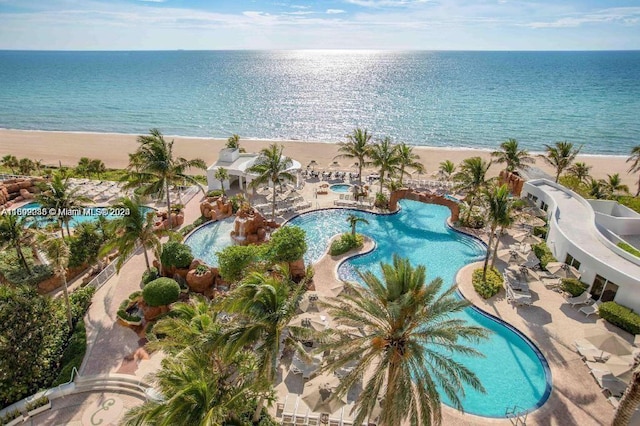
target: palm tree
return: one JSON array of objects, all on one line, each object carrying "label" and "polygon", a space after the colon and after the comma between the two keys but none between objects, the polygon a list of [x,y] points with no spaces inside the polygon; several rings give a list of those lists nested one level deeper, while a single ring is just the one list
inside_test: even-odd
[{"label": "palm tree", "polygon": [[87,157],[81,157],[75,169],[76,169],[76,173],[77,173],[83,176],[88,177],[90,174],[89,170],[91,162],[91,160]]},{"label": "palm tree", "polygon": [[590,176],[590,171],[592,167],[583,162],[577,162],[570,166],[567,170],[568,174],[577,178],[580,183],[588,183]]},{"label": "palm tree", "polygon": [[272,144],[267,148],[260,150],[260,155],[253,166],[246,171],[257,175],[250,184],[254,187],[263,184],[271,184],[273,188],[272,203],[272,218],[275,219],[276,199],[276,194],[277,186],[289,181],[295,181],[294,175],[287,170],[294,164],[290,158],[283,156],[283,145]]},{"label": "palm tree", "polygon": [[67,318],[70,330],[73,330],[73,324],[71,308],[68,291],[66,270],[69,260],[70,250],[64,238],[59,238],[54,234],[43,231],[39,231],[36,238],[38,245],[43,251],[46,257],[53,269],[55,275],[59,277],[62,281],[65,302],[67,313]]},{"label": "palm tree", "polygon": [[2,166],[7,167],[10,169],[12,174],[16,173],[15,169],[18,167],[18,161],[15,155],[6,155],[4,157],[3,155],[1,162]]},{"label": "palm tree", "polygon": [[44,209],[56,212],[50,216],[55,216],[59,226],[62,237],[63,235],[63,223],[67,231],[67,235],[71,236],[69,224],[73,216],[72,211],[81,208],[85,204],[93,200],[78,194],[79,188],[71,188],[68,177],[63,177],[61,173],[55,173],[50,182],[40,184],[41,193],[36,195],[36,199]]},{"label": "palm tree", "polygon": [[[279,347],[284,335],[285,328],[290,331],[285,341],[286,346],[295,348],[300,354],[305,354],[304,348],[295,337],[309,335],[310,331],[290,324],[296,314],[296,310],[306,288],[306,281],[294,286],[289,279],[289,271],[284,267],[273,273],[253,272],[249,273],[239,286],[228,295],[221,307],[228,312],[239,314],[233,325],[219,342],[225,346],[227,354],[232,354],[250,345],[258,357],[258,373],[265,383],[272,384],[276,376]],[[264,398],[260,398],[253,421],[258,419],[264,403]]]},{"label": "palm tree", "polygon": [[0,215],[0,247],[4,248],[8,246],[13,247],[16,251],[19,260],[23,268],[31,275],[31,270],[22,251],[22,245],[29,242],[32,236],[32,231],[25,225],[26,218],[15,215],[8,214],[6,215]]},{"label": "palm tree", "polygon": [[621,399],[618,407],[616,410],[612,424],[612,426],[627,426],[631,424],[631,420],[636,410],[640,405],[640,366],[636,364],[632,377]]},{"label": "palm tree", "polygon": [[131,180],[124,187],[128,189],[141,188],[141,195],[154,195],[159,199],[166,198],[169,227],[172,228],[171,213],[171,203],[169,189],[170,185],[182,184],[188,182],[197,186],[203,193],[204,191],[194,176],[187,175],[186,171],[191,168],[206,169],[206,163],[200,159],[187,160],[181,157],[174,158],[173,151],[174,140],[168,143],[158,129],[150,129],[150,135],[139,136],[137,140],[140,145],[135,153],[131,155],[128,170],[132,172]]},{"label": "palm tree", "polygon": [[363,390],[356,401],[354,424],[362,424],[371,414],[376,405],[380,404],[382,409],[377,425],[387,426],[400,424],[407,420],[414,425],[440,424],[441,412],[438,386],[443,389],[455,408],[462,409],[458,394],[464,395],[463,383],[479,391],[485,391],[477,376],[462,364],[452,359],[453,353],[475,356],[482,356],[478,351],[461,343],[465,340],[475,342],[487,336],[487,329],[467,325],[463,319],[452,317],[455,313],[463,310],[470,303],[455,297],[455,285],[441,293],[443,279],[437,278],[425,285],[426,273],[424,266],[412,267],[407,259],[394,255],[392,264],[381,263],[382,281],[372,272],[358,272],[365,285],[347,283],[347,290],[339,299],[333,299],[325,303],[335,323],[360,328],[362,336],[335,331],[319,349],[331,351],[332,357],[326,360],[322,370],[335,371],[349,364],[355,366],[342,380],[336,391],[337,396],[343,395],[356,383],[361,380],[365,371],[372,371],[372,375],[363,385]]},{"label": "palm tree", "polygon": [[99,159],[94,159],[89,162],[88,169],[87,169],[90,174],[97,174],[99,178],[101,174],[102,173],[106,172],[106,167],[103,161]]},{"label": "palm tree", "polygon": [[453,162],[449,160],[445,160],[445,161],[439,163],[439,171],[447,180],[451,179],[451,178],[455,172],[456,168],[456,166]]},{"label": "palm tree", "polygon": [[[632,148],[630,157],[625,162],[633,162],[629,170],[629,173],[633,173],[640,172],[640,144]],[[640,175],[637,182],[638,186],[637,191],[635,197],[640,196]]]},{"label": "palm tree", "polygon": [[369,152],[369,156],[371,160],[372,165],[379,168],[380,182],[380,189],[379,191],[381,194],[384,186],[385,173],[391,174],[397,171],[400,163],[397,145],[394,145],[389,137],[388,137],[372,145]]},{"label": "palm tree", "polygon": [[31,159],[27,158],[23,158],[18,161],[18,165],[17,165],[19,173],[23,175],[29,175],[36,169],[35,164]]},{"label": "palm tree", "polygon": [[525,169],[529,168],[528,164],[535,163],[535,159],[529,155],[528,151],[524,149],[519,149],[518,143],[516,139],[509,138],[507,141],[501,143],[500,146],[501,150],[492,152],[491,156],[495,158],[497,163],[505,163],[505,170],[508,172],[513,172],[519,169]]},{"label": "palm tree", "polygon": [[[497,228],[500,226],[508,225],[510,222],[510,211],[511,207],[510,192],[507,184],[499,186],[495,186],[483,192],[486,201],[487,209],[487,215],[490,226],[488,245],[483,267],[483,281],[486,281],[486,275],[488,267],[488,263]],[[495,248],[499,245],[499,241],[496,241]]]},{"label": "palm tree", "polygon": [[627,185],[623,184],[618,172],[612,175],[607,174],[607,180],[604,181],[604,185],[605,191],[612,195],[612,196],[619,192],[623,192],[627,193],[629,192],[629,188]]},{"label": "palm tree", "polygon": [[229,175],[228,171],[224,168],[221,167],[216,170],[214,177],[215,179],[219,180],[221,186],[222,194],[226,194],[224,186],[224,181],[229,179]]},{"label": "palm tree", "polygon": [[581,150],[581,146],[575,150],[573,143],[565,141],[555,142],[555,146],[545,144],[546,155],[539,155],[545,162],[554,168],[556,172],[555,181],[557,183],[562,172],[571,165]]},{"label": "palm tree", "polygon": [[240,135],[234,134],[228,138],[225,147],[229,149],[239,149],[240,147],[239,143],[240,139]]},{"label": "palm tree", "polygon": [[347,135],[347,142],[338,143],[338,152],[341,153],[334,158],[343,158],[358,159],[358,167],[359,185],[362,186],[362,168],[368,164],[366,160],[369,156],[370,142],[372,135],[365,129],[356,128],[351,134]]},{"label": "palm tree", "polygon": [[403,142],[398,145],[397,149],[399,168],[399,180],[401,187],[403,182],[403,178],[405,174],[405,168],[411,168],[420,173],[423,173],[425,169],[423,164],[416,160],[420,159],[419,155],[413,153],[413,147],[409,146]]},{"label": "palm tree", "polygon": [[369,224],[369,222],[364,218],[353,214],[349,214],[346,219],[349,224],[351,228],[351,233],[354,238],[356,235],[356,226],[358,223]]},{"label": "palm tree", "polygon": [[465,198],[468,203],[467,215],[466,220],[470,218],[477,196],[482,188],[486,185],[486,174],[491,165],[491,162],[487,162],[478,156],[464,159],[460,166],[460,170],[454,175],[454,180],[457,181],[456,190],[462,190],[466,191],[467,195]]},{"label": "palm tree", "polygon": [[110,226],[112,230],[116,232],[115,238],[104,246],[101,252],[103,255],[117,247],[119,256],[115,266],[119,272],[129,255],[137,249],[138,245],[142,245],[147,270],[150,270],[151,266],[148,255],[147,250],[152,249],[154,253],[158,253],[161,245],[159,235],[168,233],[162,230],[156,231],[154,228],[154,222],[153,217],[156,212],[146,210],[138,198],[130,198],[126,197],[121,199],[112,208],[129,212],[129,214],[118,217],[111,222]]},{"label": "palm tree", "polygon": [[601,199],[606,198],[607,195],[605,189],[606,182],[602,180],[597,180],[592,178],[589,182],[588,192],[589,196],[591,196],[597,199]]}]

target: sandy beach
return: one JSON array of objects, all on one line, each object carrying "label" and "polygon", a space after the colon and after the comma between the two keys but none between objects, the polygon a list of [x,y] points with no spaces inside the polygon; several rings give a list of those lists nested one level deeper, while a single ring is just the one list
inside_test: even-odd
[{"label": "sandy beach", "polygon": [[[128,163],[128,154],[134,152],[137,146],[136,135],[120,134],[7,130],[0,130],[0,151],[1,155],[12,154],[19,158],[26,157],[36,160],[40,160],[45,164],[75,166],[81,157],[100,158],[108,168],[125,168]],[[249,152],[256,152],[274,142],[285,145],[285,154],[299,161],[304,165],[315,159],[321,168],[328,166],[337,154],[338,147],[334,144],[315,142],[252,140],[241,139],[240,144]],[[225,139],[194,138],[166,135],[167,140],[175,139],[174,150],[175,154],[189,159],[201,158],[208,164],[215,162],[219,151],[225,144]],[[625,162],[627,157],[617,156],[582,155],[578,159],[592,166],[591,175],[597,178],[606,178],[607,174],[619,173],[623,181],[633,191],[638,177],[627,173],[629,164]],[[440,162],[447,159],[457,164],[464,159],[473,156],[480,156],[489,160],[489,152],[480,150],[426,147],[416,146],[413,151],[418,154],[428,173],[436,171]],[[553,170],[540,159],[536,159],[536,166],[553,175]],[[489,176],[496,176],[501,169],[501,165],[493,164],[489,172]],[[346,159],[339,162],[347,169],[354,162]]]}]

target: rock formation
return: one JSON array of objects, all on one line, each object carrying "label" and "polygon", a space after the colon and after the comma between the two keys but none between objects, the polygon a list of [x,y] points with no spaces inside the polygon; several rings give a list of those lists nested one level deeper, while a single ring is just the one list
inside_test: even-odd
[{"label": "rock formation", "polygon": [[232,204],[226,197],[222,196],[218,197],[208,197],[206,201],[202,202],[200,206],[201,215],[208,219],[215,220],[223,219],[231,216],[233,212],[232,208]]},{"label": "rock formation", "polygon": [[244,245],[265,243],[268,231],[279,227],[279,225],[272,221],[267,221],[260,213],[248,206],[238,210],[234,224],[234,230],[230,232],[232,238],[236,244]]},{"label": "rock formation", "polygon": [[30,178],[19,178],[6,180],[0,183],[0,208],[7,208],[15,203],[33,199],[35,194],[40,193],[40,188],[36,185],[40,182],[44,182],[46,180],[41,177],[34,177]]}]

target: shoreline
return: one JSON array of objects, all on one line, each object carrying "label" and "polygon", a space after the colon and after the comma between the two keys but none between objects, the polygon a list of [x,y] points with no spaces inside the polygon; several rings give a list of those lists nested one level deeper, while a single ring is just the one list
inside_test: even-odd
[{"label": "shoreline", "polygon": [[[108,168],[125,168],[129,162],[128,154],[134,152],[137,146],[137,134],[86,132],[76,131],[12,130],[0,128],[0,152],[4,155],[10,154],[19,158],[26,157],[51,165],[75,166],[81,157],[100,158]],[[256,152],[272,143],[285,145],[285,154],[299,161],[304,166],[314,159],[320,169],[328,167],[338,153],[336,142],[266,139],[241,139],[239,144],[249,152]],[[441,161],[450,160],[456,164],[469,157],[478,156],[489,161],[491,150],[482,148],[440,147],[412,145],[416,154],[420,155],[420,160],[425,166],[427,171],[423,178],[436,171]],[[175,139],[175,155],[187,158],[202,158],[209,166],[217,160],[219,150],[224,147],[226,139],[164,135],[167,140]],[[580,154],[577,161],[583,161],[592,167],[591,173],[596,179],[605,178],[607,174],[619,173],[623,183],[628,185],[633,193],[638,177],[627,173],[629,166],[626,162],[627,156],[592,154]],[[497,176],[503,165],[493,163],[487,177]],[[537,158],[535,166],[553,175],[551,168]],[[349,169],[356,160],[338,159],[345,169]],[[536,152],[530,152],[535,156]]]}]

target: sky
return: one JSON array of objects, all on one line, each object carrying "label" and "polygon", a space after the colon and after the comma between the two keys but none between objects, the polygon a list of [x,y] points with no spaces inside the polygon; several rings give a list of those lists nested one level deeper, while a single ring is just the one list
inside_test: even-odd
[{"label": "sky", "polygon": [[75,50],[156,50],[289,49],[381,49],[404,50],[595,50],[640,49],[640,0],[329,0],[321,1],[299,0],[292,1],[226,0],[0,0],[0,49]]}]

